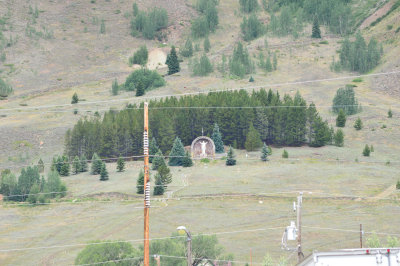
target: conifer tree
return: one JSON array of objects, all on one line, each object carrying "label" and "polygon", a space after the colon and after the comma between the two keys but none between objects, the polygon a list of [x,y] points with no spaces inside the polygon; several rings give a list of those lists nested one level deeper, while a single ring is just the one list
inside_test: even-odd
[{"label": "conifer tree", "polygon": [[254,82],[254,80],[253,76],[250,76],[249,81],[250,82]]},{"label": "conifer tree", "polygon": [[363,128],[363,124],[360,118],[361,117],[358,117],[354,124],[354,128],[357,130],[361,130]]},{"label": "conifer tree", "polygon": [[314,19],[312,29],[312,33],[311,37],[314,38],[321,38],[321,33],[319,25],[317,16],[315,16]]},{"label": "conifer tree", "polygon": [[388,112],[388,118],[392,118],[393,114],[391,109],[389,109]]},{"label": "conifer tree", "polygon": [[245,147],[247,151],[253,151],[259,148],[262,144],[260,137],[260,135],[256,129],[254,127],[252,123],[250,123],[249,131],[248,132],[246,138]]},{"label": "conifer tree", "polygon": [[125,162],[124,160],[120,155],[117,161],[117,171],[120,172],[124,171],[125,167]]},{"label": "conifer tree", "polygon": [[261,161],[268,161],[268,155],[269,153],[267,145],[264,142],[261,152]]},{"label": "conifer tree", "polygon": [[157,170],[160,166],[165,165],[166,165],[163,154],[162,153],[160,149],[159,149],[157,153],[155,154],[152,164],[152,170]]},{"label": "conifer tree", "polygon": [[346,121],[346,116],[344,111],[342,110],[344,109],[340,109],[336,120],[336,126],[339,127],[345,127]]},{"label": "conifer tree", "polygon": [[133,16],[137,16],[139,12],[138,6],[136,2],[134,2],[132,7],[133,15]]},{"label": "conifer tree", "polygon": [[137,80],[136,91],[136,95],[137,97],[141,96],[145,94],[145,90],[144,85],[142,81],[143,80]]},{"label": "conifer tree", "polygon": [[62,164],[59,174],[62,176],[69,176],[70,172],[70,165],[68,157],[64,156],[62,158]]},{"label": "conifer tree", "polygon": [[288,158],[289,156],[288,152],[284,149],[282,154],[282,158]]},{"label": "conifer tree", "polygon": [[227,166],[231,166],[236,165],[236,161],[233,148],[230,145],[227,156],[226,163]]},{"label": "conifer tree", "polygon": [[342,130],[340,129],[338,129],[334,135],[334,145],[338,147],[343,147],[344,143],[344,134]]},{"label": "conifer tree", "polygon": [[366,144],[362,153],[364,157],[365,156],[367,157],[370,156],[370,151],[371,153],[369,146]]},{"label": "conifer tree", "polygon": [[163,195],[165,190],[164,183],[163,185],[161,177],[159,173],[158,172],[155,176],[155,184],[153,192],[153,195]]},{"label": "conifer tree", "polygon": [[172,181],[172,173],[171,175],[170,170],[166,165],[162,165],[157,169],[157,173],[160,175],[162,183],[164,185],[165,189],[169,183],[170,184]]},{"label": "conifer tree", "polygon": [[88,164],[86,156],[83,153],[80,159],[80,172],[87,172],[88,170]]},{"label": "conifer tree", "polygon": [[141,169],[138,176],[136,188],[137,188],[137,194],[144,194],[144,173],[142,169]]},{"label": "conifer tree", "polygon": [[172,46],[171,50],[167,57],[166,62],[166,63],[168,66],[168,75],[171,75],[180,71],[180,67],[177,55],[176,50],[174,46]]},{"label": "conifer tree", "polygon": [[191,158],[191,156],[187,150],[184,158],[183,161],[183,167],[189,167],[193,166],[193,162]]},{"label": "conifer tree", "polygon": [[218,153],[224,153],[224,146],[218,124],[216,122],[214,125],[213,131],[211,137],[212,141],[213,140],[215,147],[215,152]]},{"label": "conifer tree", "polygon": [[277,70],[277,64],[278,62],[276,53],[274,51],[273,56],[273,70]]},{"label": "conifer tree", "polygon": [[79,158],[80,157],[76,156],[75,157],[73,161],[72,166],[73,174],[75,174],[75,175],[79,173],[81,168]]},{"label": "conifer tree", "polygon": [[75,92],[72,97],[71,104],[75,104],[79,102],[79,99],[77,93]]},{"label": "conifer tree", "polygon": [[158,152],[159,148],[157,145],[156,139],[153,137],[150,142],[149,145],[149,162],[152,163],[154,158],[153,156]]},{"label": "conifer tree", "polygon": [[207,53],[210,51],[211,45],[208,37],[206,37],[204,41],[204,45],[203,43],[204,48],[204,52]]},{"label": "conifer tree", "polygon": [[100,33],[102,34],[105,34],[106,32],[105,22],[103,18],[101,21],[100,29]]},{"label": "conifer tree", "polygon": [[189,57],[193,56],[193,45],[191,40],[189,39],[187,39],[185,43],[184,47],[181,51],[181,55],[185,57]]},{"label": "conifer tree", "polygon": [[43,173],[44,171],[44,163],[42,159],[40,158],[38,162],[38,169],[39,173]]},{"label": "conifer tree", "polygon": [[101,174],[100,173],[102,165],[102,162],[100,158],[97,154],[98,153],[94,153],[92,158],[91,173],[93,175]]},{"label": "conifer tree", "polygon": [[183,162],[183,157],[185,156],[185,152],[184,147],[179,137],[176,137],[173,146],[169,155],[170,156],[168,164],[170,166],[182,166]]},{"label": "conifer tree", "polygon": [[119,91],[119,87],[116,77],[112,84],[112,95],[118,95]]},{"label": "conifer tree", "polygon": [[102,163],[100,171],[100,181],[105,181],[109,179],[108,176],[108,172],[106,168],[106,164],[104,163]]},{"label": "conifer tree", "polygon": [[271,72],[273,69],[273,65],[272,67],[270,56],[268,56],[265,63],[265,68],[267,72]]}]

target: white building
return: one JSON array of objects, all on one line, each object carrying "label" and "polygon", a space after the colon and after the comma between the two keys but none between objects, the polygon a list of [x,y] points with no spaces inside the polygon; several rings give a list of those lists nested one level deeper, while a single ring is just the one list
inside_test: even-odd
[{"label": "white building", "polygon": [[328,252],[320,252],[316,251],[302,261],[298,266],[400,266],[400,248],[364,248],[362,249],[347,249]]}]

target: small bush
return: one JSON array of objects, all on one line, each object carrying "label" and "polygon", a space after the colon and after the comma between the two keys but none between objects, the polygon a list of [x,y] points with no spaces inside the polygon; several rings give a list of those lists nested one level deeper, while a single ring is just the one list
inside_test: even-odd
[{"label": "small bush", "polygon": [[320,41],[319,44],[329,44],[328,41],[324,40],[325,41]]},{"label": "small bush", "polygon": [[13,93],[13,88],[2,79],[0,77],[0,98],[3,97],[7,97]]},{"label": "small bush", "polygon": [[211,73],[213,72],[213,66],[207,56],[205,54],[199,59],[194,59],[192,63],[192,71],[194,76],[206,76]]},{"label": "small bush", "polygon": [[363,128],[363,124],[360,118],[358,117],[354,124],[354,128],[357,130],[361,130]]},{"label": "small bush", "polygon": [[138,64],[143,66],[146,65],[146,64],[148,60],[148,51],[146,46],[144,45],[145,46],[141,46],[139,50],[134,53],[133,57],[130,57],[129,59],[129,63],[132,64]]},{"label": "small bush", "polygon": [[210,163],[210,160],[208,158],[204,158],[199,161],[202,163]]},{"label": "small bush", "polygon": [[363,81],[363,79],[361,78],[355,78],[357,79],[353,79],[352,82],[357,82],[358,83]]},{"label": "small bush", "polygon": [[400,180],[398,180],[396,184],[396,189],[399,189],[400,191]]},{"label": "small bush", "polygon": [[393,25],[387,25],[386,29],[387,27],[387,30],[391,30],[393,27]]},{"label": "small bush", "polygon": [[364,156],[369,157],[370,155],[371,150],[370,149],[368,145],[366,144],[362,153],[363,155]]},{"label": "small bush", "polygon": [[388,118],[392,118],[393,114],[391,109],[389,109],[388,112]]},{"label": "small bush", "polygon": [[282,154],[282,158],[288,158],[289,156],[288,152],[284,149]]},{"label": "small bush", "polygon": [[145,91],[154,88],[160,87],[165,85],[165,81],[161,75],[160,75],[155,71],[153,71],[145,69],[138,69],[129,75],[125,82],[124,88],[128,91],[134,91],[140,82],[142,84]]}]

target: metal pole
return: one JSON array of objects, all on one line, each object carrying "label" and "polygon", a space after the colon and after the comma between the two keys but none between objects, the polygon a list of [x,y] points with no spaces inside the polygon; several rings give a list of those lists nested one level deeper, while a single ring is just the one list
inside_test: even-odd
[{"label": "metal pole", "polygon": [[187,264],[188,266],[192,266],[192,240],[190,232],[187,232],[187,237],[188,235],[187,242]]},{"label": "metal pole", "polygon": [[144,189],[145,187],[144,196],[144,266],[149,266],[149,222],[150,200],[150,193],[149,170],[149,156],[148,125],[148,103],[144,103],[144,140],[143,144],[144,156]]},{"label": "metal pole", "polygon": [[360,224],[360,248],[364,247],[363,246],[363,242],[362,235],[363,235],[362,224]]},{"label": "metal pole", "polygon": [[302,254],[301,237],[301,215],[302,201],[302,197],[303,193],[301,192],[300,191],[300,196],[298,196],[297,211],[297,219],[298,237],[298,262],[301,262],[304,257],[303,252]]}]

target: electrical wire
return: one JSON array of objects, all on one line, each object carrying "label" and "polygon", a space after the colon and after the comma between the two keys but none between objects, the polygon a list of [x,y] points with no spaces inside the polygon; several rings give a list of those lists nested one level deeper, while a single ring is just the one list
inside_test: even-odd
[{"label": "electrical wire", "polygon": [[[302,227],[306,228],[319,230],[334,231],[348,232],[355,233],[360,233],[360,231],[358,230],[354,230],[335,228],[324,227],[306,226],[302,225]],[[400,233],[393,233],[375,232],[369,232],[365,231],[362,233],[367,234],[385,235],[388,236],[400,236]]]},{"label": "electrical wire", "polygon": [[18,111],[31,110],[35,110],[52,108],[67,107],[75,107],[85,105],[100,104],[112,102],[120,102],[134,100],[155,99],[169,97],[185,96],[212,93],[240,90],[258,89],[266,87],[278,87],[295,85],[306,84],[321,82],[341,80],[351,79],[355,78],[364,77],[370,77],[386,75],[399,74],[400,71],[389,71],[387,72],[383,72],[377,73],[348,76],[332,78],[317,79],[311,80],[290,82],[270,84],[266,84],[254,86],[232,88],[230,89],[224,89],[203,91],[187,93],[154,96],[134,97],[128,98],[107,100],[86,102],[82,102],[75,104],[69,104],[47,105],[24,107],[10,108],[0,109],[0,112]]},{"label": "electrical wire", "polygon": [[[0,252],[12,252],[16,251],[37,250],[43,249],[60,248],[65,248],[81,246],[99,245],[104,244],[120,243],[137,242],[141,242],[146,239],[134,239],[132,240],[109,241],[102,242],[86,243],[80,243],[61,245],[46,246],[36,247],[23,248],[7,249],[0,249]],[[233,234],[240,233],[258,232],[262,231],[284,229],[284,227],[274,227],[270,228],[266,228],[250,229],[244,230],[230,231],[210,233],[205,233],[194,235],[191,237],[201,236]],[[187,236],[173,236],[169,237],[150,238],[149,241],[169,239],[182,238]]]}]

